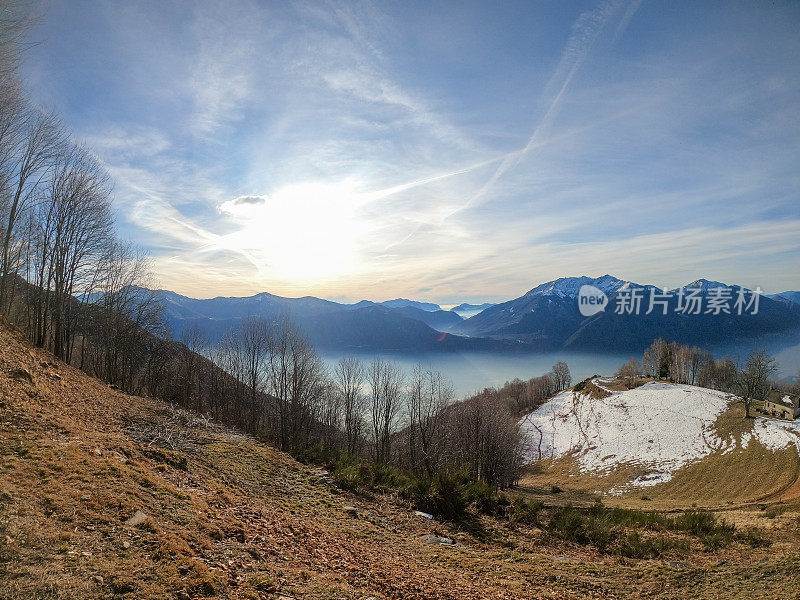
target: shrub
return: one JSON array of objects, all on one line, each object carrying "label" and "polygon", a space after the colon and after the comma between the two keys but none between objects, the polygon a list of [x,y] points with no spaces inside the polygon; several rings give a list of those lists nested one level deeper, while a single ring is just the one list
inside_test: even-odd
[{"label": "shrub", "polygon": [[328,466],[335,484],[342,489],[350,491],[354,491],[365,485],[364,474],[361,463],[357,457],[346,453],[341,453],[337,457],[334,463]]},{"label": "shrub", "polygon": [[474,481],[467,484],[464,489],[464,498],[467,504],[473,506],[481,513],[488,515],[497,515],[500,504],[500,500],[495,487],[482,480],[480,481]]},{"label": "shrub", "polygon": [[759,528],[755,527],[749,527],[746,532],[737,536],[737,539],[750,545],[752,548],[767,547],[771,545],[771,541],[765,538]]},{"label": "shrub", "polygon": [[539,500],[532,500],[528,501],[523,498],[516,498],[511,505],[510,516],[511,523],[522,523],[535,526],[540,526],[539,516],[544,506]]},{"label": "shrub", "polygon": [[640,559],[657,557],[660,553],[652,541],[642,536],[638,530],[634,529],[621,537],[618,550],[621,555],[630,558],[636,558]]},{"label": "shrub", "polygon": [[787,511],[789,507],[785,505],[779,504],[775,504],[767,506],[763,509],[766,517],[772,519],[773,519]]},{"label": "shrub", "polygon": [[718,521],[717,517],[712,513],[708,511],[698,510],[690,510],[673,519],[670,525],[672,529],[684,531],[691,533],[699,537],[711,534],[732,534],[735,530],[735,526],[724,521]]},{"label": "shrub", "polygon": [[586,537],[589,543],[595,546],[600,553],[605,553],[608,549],[617,539],[618,533],[605,518],[593,516],[586,520],[585,525]]},{"label": "shrub", "polygon": [[459,520],[463,517],[468,504],[465,495],[465,487],[461,475],[445,472],[437,475],[433,481],[430,497],[431,502],[429,511],[446,519]]},{"label": "shrub", "polygon": [[550,531],[565,540],[583,544],[588,542],[584,526],[584,517],[582,512],[578,509],[574,508],[570,505],[556,509],[551,516],[549,527]]},{"label": "shrub", "polygon": [[725,532],[717,530],[710,533],[700,535],[699,538],[707,551],[715,551],[725,546],[731,541],[732,535]]}]

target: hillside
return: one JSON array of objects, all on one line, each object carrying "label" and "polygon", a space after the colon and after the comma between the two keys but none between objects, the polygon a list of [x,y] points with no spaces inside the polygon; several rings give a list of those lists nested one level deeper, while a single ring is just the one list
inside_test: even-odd
[{"label": "hillside", "polygon": [[[751,341],[766,336],[790,336],[793,341],[800,332],[800,312],[797,305],[761,297],[756,315],[745,311],[740,315],[730,308],[730,313],[707,314],[708,301],[715,288],[729,288],[734,299],[743,288],[702,279],[686,284],[685,289],[696,289],[703,300],[701,314],[682,314],[678,309],[679,300],[674,290],[665,307],[658,306],[647,315],[650,292],[656,288],[606,275],[598,278],[568,277],[541,284],[520,297],[488,308],[456,325],[450,330],[457,334],[515,340],[543,349],[640,352],[658,337],[707,348],[717,345]],[[605,293],[609,299],[606,310],[585,318],[578,310],[578,293],[582,285],[591,285]],[[620,294],[635,289],[642,297],[639,314],[616,314],[616,304]]]},{"label": "hillside", "polygon": [[186,327],[196,327],[213,343],[219,341],[226,332],[235,327],[246,317],[255,316],[269,321],[288,316],[309,338],[319,348],[328,350],[433,351],[460,349],[504,349],[509,345],[492,341],[457,338],[441,343],[441,332],[448,331],[463,320],[457,313],[442,310],[438,305],[400,299],[377,303],[364,301],[354,304],[344,304],[312,297],[287,298],[265,293],[249,297],[235,298],[221,297],[209,299],[193,299],[165,290],[155,292],[163,303],[166,322],[173,337],[179,340]]},{"label": "hillside", "polygon": [[[338,491],[321,470],[307,467],[257,441],[161,403],[122,394],[30,347],[20,336],[0,326],[0,596],[3,600],[116,598],[145,599],[227,598],[234,599],[373,599],[684,598],[690,589],[693,598],[742,597],[786,597],[800,563],[794,534],[766,549],[735,544],[720,553],[697,552],[684,561],[619,559],[549,537],[537,527],[512,528],[497,520],[484,518],[464,528],[421,518],[400,502],[381,496],[355,496]],[[448,536],[457,543],[449,546],[434,545],[421,536],[434,533]]]},{"label": "hillside", "polygon": [[666,503],[673,508],[683,505],[720,506],[760,502],[768,499],[789,500],[800,496],[800,423],[758,417],[752,420],[743,419],[743,409],[733,396],[700,387],[651,381],[630,390],[620,390],[611,379],[593,379],[595,394],[564,391],[521,420],[528,437],[529,460],[544,460],[551,472],[569,471],[583,479],[585,487],[633,500],[645,495],[656,503]]}]

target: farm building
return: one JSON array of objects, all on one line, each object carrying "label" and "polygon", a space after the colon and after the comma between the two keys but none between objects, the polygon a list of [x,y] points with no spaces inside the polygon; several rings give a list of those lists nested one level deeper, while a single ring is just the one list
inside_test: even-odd
[{"label": "farm building", "polygon": [[800,417],[800,398],[796,395],[786,395],[774,390],[773,390],[764,402],[764,412],[770,416],[788,419],[795,419]]}]

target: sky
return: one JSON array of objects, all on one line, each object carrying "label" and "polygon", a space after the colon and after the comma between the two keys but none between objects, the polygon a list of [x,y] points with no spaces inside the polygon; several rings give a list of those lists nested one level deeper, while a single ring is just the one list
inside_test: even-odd
[{"label": "sky", "polygon": [[119,234],[148,250],[158,285],[192,297],[243,296],[265,291],[284,296],[311,295],[345,301],[407,297],[446,304],[506,300],[556,277],[611,274],[624,279],[673,288],[701,277],[776,292],[800,287],[800,2],[685,2],[604,0],[599,2],[302,2],[208,1],[132,2],[56,0],[42,3],[22,68],[34,101],[59,113],[78,139],[95,151],[112,174]]}]

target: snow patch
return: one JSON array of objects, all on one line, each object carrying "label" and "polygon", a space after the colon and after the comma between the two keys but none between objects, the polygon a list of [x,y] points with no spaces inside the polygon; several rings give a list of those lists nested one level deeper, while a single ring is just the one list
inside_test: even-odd
[{"label": "snow patch", "polygon": [[[740,440],[720,438],[713,427],[717,417],[728,408],[735,397],[725,393],[695,386],[650,382],[638,388],[622,392],[612,392],[608,398],[596,399],[567,389],[522,419],[520,424],[527,437],[527,456],[530,461],[573,455],[582,470],[604,475],[622,464],[642,467],[647,472],[630,483],[634,487],[646,487],[669,481],[675,471],[714,452],[729,452],[746,447],[753,437],[772,451],[794,444],[800,453],[800,423],[756,418],[752,433],[745,433]],[[596,379],[595,384],[602,388],[607,381]]]}]

